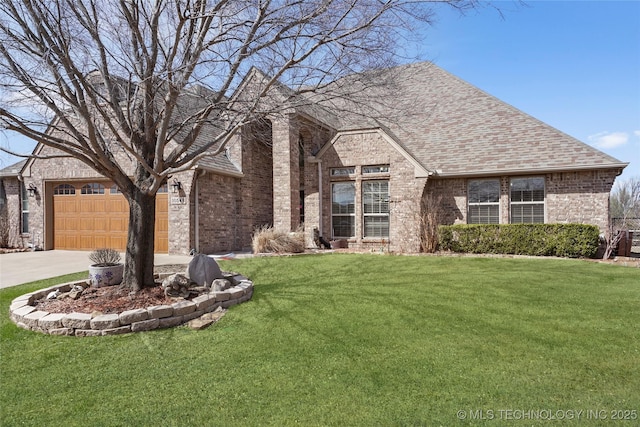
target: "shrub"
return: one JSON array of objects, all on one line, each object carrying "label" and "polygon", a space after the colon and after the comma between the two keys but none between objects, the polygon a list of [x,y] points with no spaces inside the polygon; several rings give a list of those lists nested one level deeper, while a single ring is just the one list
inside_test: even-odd
[{"label": "shrub", "polygon": [[575,258],[582,257],[595,257],[599,244],[599,230],[596,226],[581,224],[494,224],[465,225],[440,226],[439,249],[456,252],[479,253],[532,255],[537,256],[554,256]]},{"label": "shrub", "polygon": [[121,258],[119,252],[113,249],[109,248],[103,248],[92,251],[89,255],[89,259],[92,261],[93,265],[101,267],[112,266],[120,264]]},{"label": "shrub", "polygon": [[276,230],[272,227],[266,226],[262,226],[254,231],[252,239],[252,248],[254,253],[299,253],[304,252],[305,248],[304,235],[303,231],[299,230],[295,232],[285,232]]}]

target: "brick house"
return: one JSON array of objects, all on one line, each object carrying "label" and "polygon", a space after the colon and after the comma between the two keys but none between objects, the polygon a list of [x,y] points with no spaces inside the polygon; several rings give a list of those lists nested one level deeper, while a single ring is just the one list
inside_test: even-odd
[{"label": "brick house", "polygon": [[[253,229],[266,224],[288,231],[303,225],[308,246],[313,247],[313,232],[316,228],[325,238],[344,242],[349,248],[415,252],[420,251],[420,221],[426,197],[438,200],[442,223],[513,223],[517,222],[590,223],[604,230],[608,225],[609,193],[615,179],[627,164],[623,163],[547,125],[427,62],[393,68],[393,85],[357,87],[356,80],[335,82],[333,87],[348,87],[354,97],[376,104],[369,115],[362,100],[357,103],[360,113],[354,113],[349,94],[334,100],[315,95],[319,101],[245,126],[229,143],[224,153],[200,162],[191,170],[175,175],[157,197],[156,252],[188,253],[193,249],[205,253],[223,252],[250,248]],[[105,246],[123,249],[126,237],[127,205],[113,184],[73,158],[32,159],[20,165],[19,172],[1,171],[3,201],[14,215],[9,215],[12,238],[21,245],[31,244],[46,249],[91,249]],[[34,153],[47,154],[50,149],[39,144]]]}]

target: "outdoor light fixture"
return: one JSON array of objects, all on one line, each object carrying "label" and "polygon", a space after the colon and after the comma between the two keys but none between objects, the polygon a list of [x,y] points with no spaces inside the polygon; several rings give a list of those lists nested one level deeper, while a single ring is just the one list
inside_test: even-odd
[{"label": "outdoor light fixture", "polygon": [[30,183],[27,189],[29,198],[30,197],[34,197],[37,195],[38,191],[34,184],[32,183]]},{"label": "outdoor light fixture", "polygon": [[179,193],[182,188],[181,182],[174,178],[172,184],[171,183],[173,193]]}]

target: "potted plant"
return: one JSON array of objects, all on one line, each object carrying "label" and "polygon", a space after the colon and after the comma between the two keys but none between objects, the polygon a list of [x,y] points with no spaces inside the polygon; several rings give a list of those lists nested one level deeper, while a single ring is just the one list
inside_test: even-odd
[{"label": "potted plant", "polygon": [[89,278],[91,286],[99,287],[119,284],[123,281],[124,264],[120,262],[121,258],[120,254],[115,250],[110,248],[103,248],[92,251],[89,255],[89,259],[93,262],[89,267]]}]

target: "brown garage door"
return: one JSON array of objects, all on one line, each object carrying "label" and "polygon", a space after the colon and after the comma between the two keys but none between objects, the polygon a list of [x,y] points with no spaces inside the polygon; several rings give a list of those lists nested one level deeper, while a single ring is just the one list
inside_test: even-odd
[{"label": "brown garage door", "polygon": [[[55,249],[88,250],[105,247],[113,248],[124,252],[126,245],[128,222],[128,203],[117,187],[107,182],[85,182],[81,183],[61,183],[53,186],[53,232]],[[155,240],[154,251],[158,253],[168,253],[168,200],[165,186],[157,195],[156,202]]]}]

